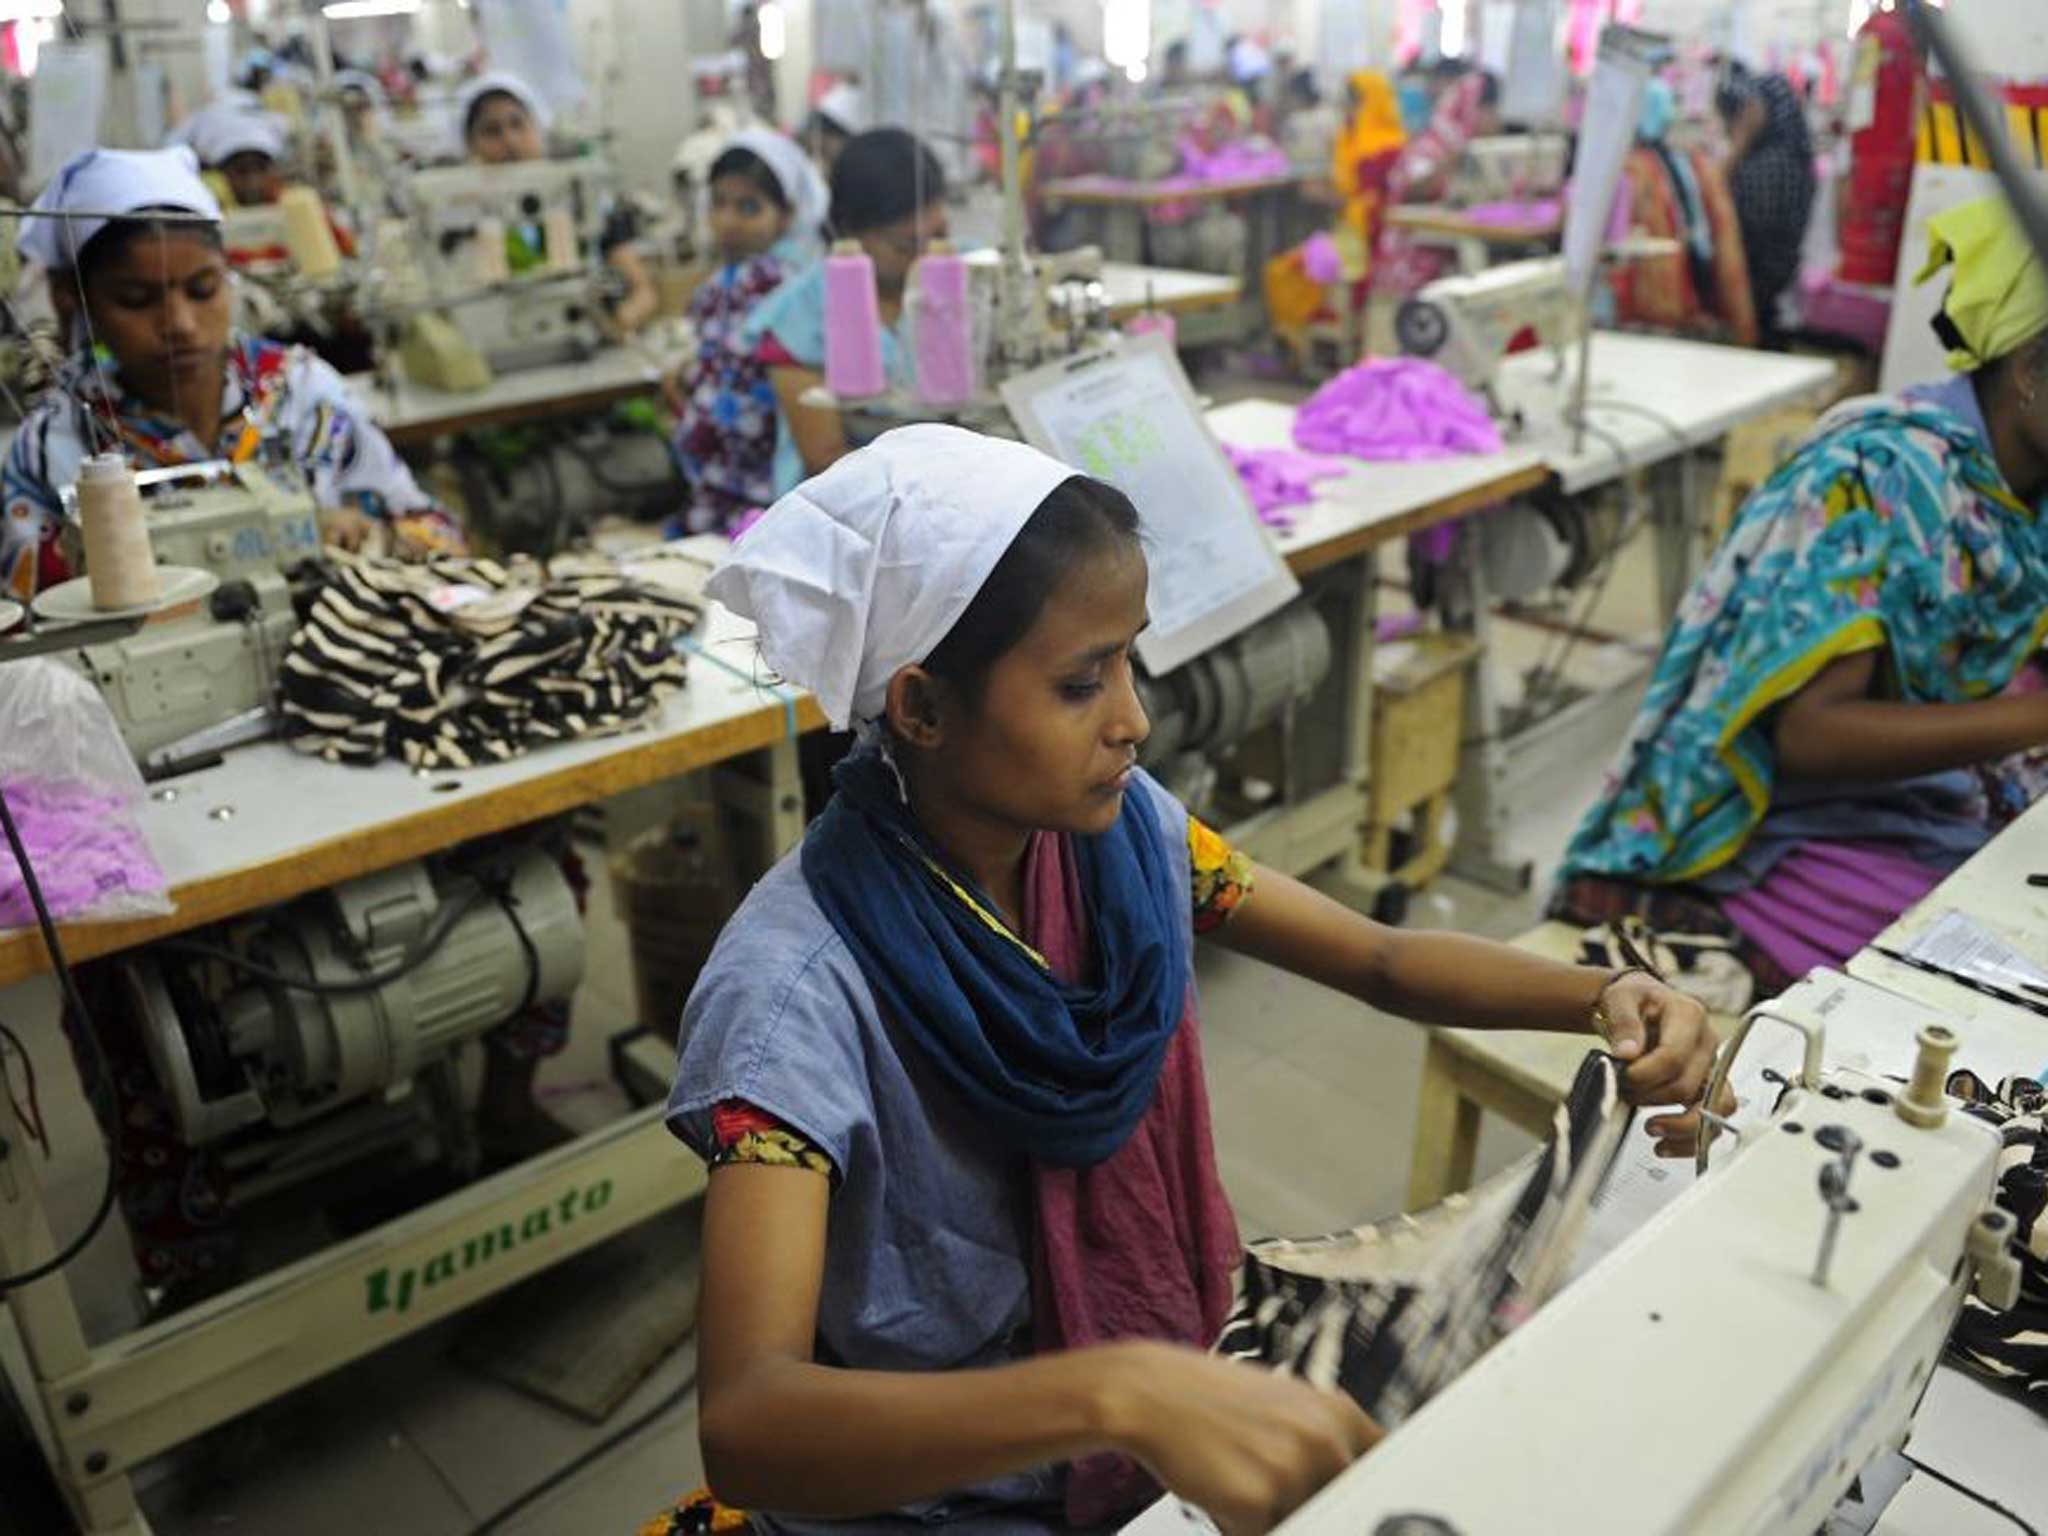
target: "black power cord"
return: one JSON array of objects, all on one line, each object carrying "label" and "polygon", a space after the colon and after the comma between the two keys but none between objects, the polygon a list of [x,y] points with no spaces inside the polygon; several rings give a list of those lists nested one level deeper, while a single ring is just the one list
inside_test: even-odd
[{"label": "black power cord", "polygon": [[[36,916],[41,936],[59,981],[62,1004],[75,1018],[77,1032],[89,1047],[98,1089],[111,1098],[114,1092],[111,1068],[75,981],[52,918],[4,793],[0,793],[0,830],[15,861]],[[101,1118],[108,1142],[107,1176],[95,1212],[81,1233],[49,1260],[13,1275],[0,1275],[0,1294],[56,1275],[83,1253],[106,1223],[115,1204],[121,1155],[119,1107],[110,1102]],[[0,1142],[0,1157],[11,1155],[12,1149]]]},{"label": "black power cord", "polygon": [[1900,1457],[1918,1472],[1982,1507],[2006,1519],[2027,1536],[2042,1536],[2038,1528],[2004,1505],[1968,1487],[1952,1477],[1933,1468],[1902,1451]]},{"label": "black power cord", "polygon": [[463,900],[442,907],[427,932],[389,968],[340,981],[317,981],[276,970],[226,947],[182,939],[160,941],[162,948],[174,954],[216,962],[270,984],[295,991],[324,996],[345,996],[374,991],[404,977],[430,959],[464,916],[491,893],[481,882]]}]

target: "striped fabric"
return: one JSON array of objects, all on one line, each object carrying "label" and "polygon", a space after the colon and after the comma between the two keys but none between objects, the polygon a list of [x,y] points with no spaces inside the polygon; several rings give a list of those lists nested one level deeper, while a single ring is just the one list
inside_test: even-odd
[{"label": "striped fabric", "polygon": [[1593,1051],[1583,1062],[1568,1097],[1558,1106],[1551,1142],[1476,1190],[1425,1211],[1313,1240],[1253,1242],[1240,1273],[1236,1303],[1214,1347],[1219,1354],[1284,1370],[1325,1389],[1343,1390],[1388,1430],[1410,1416],[1541,1305],[1564,1279],[1590,1202],[1604,1180],[1634,1113],[1619,1098],[1619,1070],[1612,1056]]},{"label": "striped fabric", "polygon": [[420,563],[330,554],[333,574],[290,643],[281,668],[280,693],[288,737],[299,750],[337,762],[366,765],[394,756],[415,769],[461,768],[511,759],[537,746],[617,731],[637,723],[686,679],[677,644],[700,616],[697,605],[666,591],[635,583],[603,556],[564,556],[547,563],[443,557]]},{"label": "striped fabric", "polygon": [[1969,1292],[1947,1346],[1948,1358],[1972,1373],[2019,1393],[2038,1410],[2048,1415],[2048,1095],[2039,1081],[2021,1077],[2007,1078],[1994,1089],[1970,1072],[1951,1074],[1946,1092],[1964,1103],[1965,1112],[2000,1129],[2002,1150],[1997,1167],[1997,1204],[2014,1216],[2021,1269],[2021,1298],[2012,1309],[2000,1313]]}]

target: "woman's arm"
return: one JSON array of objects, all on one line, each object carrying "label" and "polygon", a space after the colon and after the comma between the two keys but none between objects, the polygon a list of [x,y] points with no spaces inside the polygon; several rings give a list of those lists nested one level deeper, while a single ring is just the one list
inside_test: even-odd
[{"label": "woman's arm", "polygon": [[612,321],[622,335],[634,335],[653,319],[659,308],[659,294],[641,254],[631,243],[621,243],[606,254],[607,264],[624,278],[627,290],[611,313]]},{"label": "woman's arm", "polygon": [[1779,709],[1773,728],[1779,766],[1788,778],[1885,782],[1975,765],[2048,744],[2048,694],[2017,695],[1960,703],[1913,703],[1874,698],[1879,651],[1866,651],[1834,661]]},{"label": "woman's arm", "polygon": [[1729,124],[1729,148],[1728,163],[1731,167],[1740,163],[1764,131],[1768,118],[1768,110],[1761,94],[1751,94]]},{"label": "woman's arm", "polygon": [[835,408],[807,404],[802,400],[807,391],[824,383],[821,373],[798,366],[773,366],[769,373],[781,409],[807,474],[822,472],[849,451],[841,415]]},{"label": "woman's arm", "polygon": [[[1518,1028],[1577,1033],[1593,1030],[1596,1003],[1605,1001],[1610,1049],[1624,1063],[1623,1088],[1635,1103],[1693,1105],[1700,1097],[1712,1064],[1716,1041],[1701,1004],[1643,976],[1557,962],[1500,943],[1449,932],[1397,929],[1375,923],[1296,880],[1260,866],[1250,892],[1215,936],[1226,947],[1350,995],[1384,1011],[1427,1023],[1476,1028]],[[1673,1147],[1698,1129],[1695,1115],[1650,1121],[1648,1130]]]},{"label": "woman's arm", "polygon": [[1004,1475],[1109,1449],[1136,1456],[1169,1487],[1209,1511],[1231,1536],[1262,1533],[1379,1438],[1371,1422],[1349,1399],[1190,1349],[1137,1342],[1048,1355],[1004,1367],[946,1372],[875,1372],[820,1367],[812,1357],[825,1254],[829,1180],[807,1169],[738,1164],[712,1172],[704,1221],[705,1270],[700,1333],[701,1439],[710,1486],[728,1505],[823,1518],[871,1515]]}]

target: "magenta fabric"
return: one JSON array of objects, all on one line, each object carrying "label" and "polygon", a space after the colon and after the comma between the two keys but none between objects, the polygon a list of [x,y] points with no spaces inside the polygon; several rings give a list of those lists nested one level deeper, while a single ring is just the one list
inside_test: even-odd
[{"label": "magenta fabric", "polygon": [[1224,450],[1245,488],[1263,524],[1280,529],[1292,528],[1295,520],[1285,509],[1311,503],[1315,498],[1314,483],[1345,473],[1346,466],[1340,461],[1283,449],[1248,449],[1225,443]]},{"label": "magenta fabric", "polygon": [[1292,164],[1286,152],[1268,143],[1254,139],[1234,141],[1207,152],[1194,138],[1182,138],[1180,145],[1182,168],[1179,179],[1196,184],[1255,180],[1285,176],[1291,173]]},{"label": "magenta fabric", "polygon": [[[1040,1350],[1078,1349],[1124,1339],[1153,1339],[1207,1349],[1228,1316],[1243,1248],[1217,1171],[1191,980],[1181,1022],[1162,1068],[1154,1102],[1127,1142],[1105,1162],[1085,1168],[1034,1168],[1037,1235],[1034,1314]],[[1077,981],[1090,965],[1085,906],[1069,837],[1036,833],[1027,856],[1024,922],[1026,936],[1062,980]],[[1106,1454],[1073,1463],[1066,1487],[1068,1524],[1083,1529],[1134,1512],[1159,1492],[1149,1473],[1128,1459]]]},{"label": "magenta fabric", "polygon": [[1539,231],[1549,229],[1558,223],[1562,214],[1562,201],[1556,197],[1531,200],[1507,200],[1472,205],[1460,211],[1461,217],[1473,224],[1505,229]]},{"label": "magenta fabric", "polygon": [[[58,921],[91,915],[96,908],[134,912],[133,899],[160,900],[167,882],[134,819],[133,809],[125,797],[73,783],[22,778],[0,785],[52,917]],[[9,849],[0,842],[0,928],[27,927],[37,920],[19,869]]]},{"label": "magenta fabric", "polygon": [[1328,232],[1319,231],[1308,238],[1301,247],[1303,271],[1310,280],[1320,284],[1329,285],[1341,281],[1345,274],[1343,259],[1334,239]]},{"label": "magenta fabric", "polygon": [[1294,431],[1296,445],[1311,452],[1345,454],[1368,460],[1422,460],[1501,451],[1504,441],[1483,404],[1443,368],[1424,359],[1369,359],[1328,381],[1298,410]]},{"label": "magenta fabric", "polygon": [[1745,937],[1793,976],[1803,975],[1817,966],[1841,967],[1944,879],[1943,873],[1880,844],[1814,841],[1799,846],[1779,861],[1761,883],[1742,893],[1720,897],[1721,909]]}]

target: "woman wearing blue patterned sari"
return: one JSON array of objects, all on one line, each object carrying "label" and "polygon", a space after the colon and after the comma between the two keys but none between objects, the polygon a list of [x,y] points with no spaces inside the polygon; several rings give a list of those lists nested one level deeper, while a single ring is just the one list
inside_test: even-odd
[{"label": "woman wearing blue patterned sari", "polygon": [[1765,995],[1816,965],[1842,963],[2048,787],[2039,753],[2048,746],[2048,691],[2038,664],[2048,612],[2048,286],[2029,245],[1998,199],[1985,199],[1935,220],[1928,276],[1953,264],[1952,286],[1938,322],[1957,376],[1900,398],[1847,401],[1826,416],[1808,442],[1748,500],[1710,566],[1687,596],[1612,775],[1567,850],[1556,912],[1587,924],[1638,915],[1656,929],[1729,946]]}]

